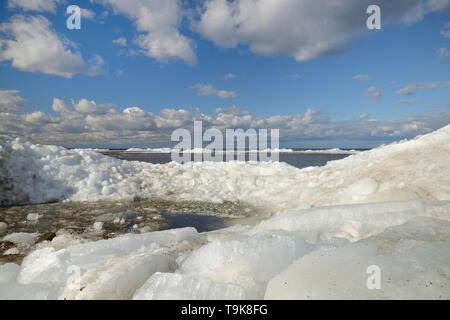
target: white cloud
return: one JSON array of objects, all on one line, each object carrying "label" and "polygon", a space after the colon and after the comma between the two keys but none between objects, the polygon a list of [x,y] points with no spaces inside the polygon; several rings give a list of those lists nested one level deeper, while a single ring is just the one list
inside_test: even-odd
[{"label": "white cloud", "polygon": [[49,122],[49,118],[47,115],[40,111],[37,111],[23,115],[23,118],[27,123],[39,126],[43,125]]},{"label": "white cloud", "polygon": [[92,10],[85,8],[81,8],[81,14],[82,18],[84,18],[90,20],[94,20],[96,17],[96,13]]},{"label": "white cloud", "polygon": [[[116,145],[123,144],[129,145],[138,143],[149,144],[155,141],[169,143],[171,131],[178,128],[192,129],[193,120],[202,120],[204,129],[215,128],[222,130],[229,128],[275,128],[280,129],[282,144],[287,141],[318,146],[327,141],[336,147],[336,141],[345,141],[349,143],[363,140],[363,146],[367,146],[430,132],[450,122],[450,104],[444,111],[429,110],[425,113],[410,117],[387,121],[379,121],[366,114],[348,121],[333,121],[330,114],[317,112],[311,107],[302,113],[291,115],[275,115],[264,117],[254,115],[237,107],[225,108],[217,108],[213,114],[203,114],[197,109],[163,109],[157,114],[150,113],[137,106],[125,108],[121,111],[111,104],[103,104],[87,99],[82,99],[68,103],[55,98],[52,106],[57,115],[52,115],[39,111],[25,114],[3,113],[0,117],[0,133],[15,136],[23,136],[40,143],[80,145],[92,146],[98,144]],[[13,92],[13,96],[18,94]]]},{"label": "white cloud", "polygon": [[160,61],[178,60],[182,60],[188,63],[196,63],[196,58],[190,40],[179,32],[179,28],[183,13],[180,5],[180,1],[176,0],[131,0],[127,1],[119,0],[96,0],[96,2],[111,6],[115,14],[124,14],[135,23],[138,32],[140,33],[137,39],[138,45],[143,49],[145,54]]},{"label": "white cloud", "polygon": [[422,82],[406,86],[399,89],[398,94],[401,95],[411,95],[415,93],[420,90],[431,90],[443,88],[450,88],[450,81],[446,81],[444,82],[428,83]]},{"label": "white cloud", "polygon": [[104,71],[104,67],[105,63],[103,59],[100,55],[94,55],[93,57],[88,60],[87,67],[85,73],[90,76],[96,76],[102,74]]},{"label": "white cloud", "polygon": [[55,13],[57,5],[63,1],[60,0],[9,0],[8,3],[8,7],[13,8],[19,8],[27,11],[50,12]]},{"label": "white cloud", "polygon": [[441,34],[445,37],[449,39],[450,39],[450,21],[444,24],[442,29],[441,30]]},{"label": "white cloud", "polygon": [[356,74],[352,76],[352,80],[357,81],[364,81],[371,80],[373,77],[371,75],[363,74]]},{"label": "white cloud", "polygon": [[199,21],[194,22],[194,28],[204,36],[212,41],[218,46],[228,48],[236,47],[241,44],[248,45],[252,52],[262,55],[276,55],[280,54],[292,56],[299,61],[303,61],[345,50],[357,39],[369,32],[366,26],[367,15],[366,10],[369,5],[378,4],[382,8],[383,20],[383,25],[400,22],[407,23],[414,23],[423,18],[427,13],[444,10],[449,6],[450,0],[399,0],[395,1],[385,0],[344,0],[324,1],[302,0],[208,0],[202,5]]},{"label": "white cloud", "polygon": [[95,101],[92,100],[82,99],[75,103],[73,105],[74,109],[80,113],[85,114],[91,114],[98,113],[103,107],[104,106],[97,105]]},{"label": "white cloud", "polygon": [[449,49],[445,47],[442,47],[437,50],[437,54],[440,59],[442,59],[446,58],[450,56],[450,51]]},{"label": "white cloud", "polygon": [[127,39],[123,37],[119,37],[119,38],[112,40],[112,43],[117,45],[120,46],[126,46],[127,44]]},{"label": "white cloud", "polygon": [[234,79],[235,77],[236,79],[236,75],[232,73],[226,73],[223,77],[223,78],[225,81]]},{"label": "white cloud", "polygon": [[12,112],[16,112],[23,106],[24,100],[19,94],[20,93],[16,90],[0,89],[0,113],[3,112],[7,113]]},{"label": "white cloud", "polygon": [[374,86],[372,86],[367,89],[366,94],[367,96],[377,98],[381,97],[381,91],[377,88]]},{"label": "white cloud", "polygon": [[46,74],[70,78],[77,74],[86,73],[90,75],[96,75],[100,72],[99,68],[103,63],[103,59],[99,56],[94,56],[87,65],[79,52],[73,50],[74,45],[70,43],[67,39],[62,38],[51,28],[51,24],[44,16],[29,16],[17,15],[12,18],[10,22],[4,23],[0,25],[0,31],[7,36],[0,38],[0,61],[11,61],[13,67],[23,71],[34,72],[41,72]]},{"label": "white cloud", "polygon": [[197,94],[201,96],[216,96],[222,98],[232,98],[236,96],[236,94],[234,91],[222,90],[217,89],[211,85],[209,84],[196,84],[196,85],[192,87],[192,88],[196,90]]}]

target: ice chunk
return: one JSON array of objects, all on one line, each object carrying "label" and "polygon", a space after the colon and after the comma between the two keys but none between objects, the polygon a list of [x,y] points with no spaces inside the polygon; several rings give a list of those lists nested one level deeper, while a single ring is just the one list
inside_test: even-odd
[{"label": "ice chunk", "polygon": [[38,238],[39,234],[37,233],[31,233],[19,232],[17,233],[13,233],[3,237],[3,241],[9,241],[19,246],[23,246],[25,247],[30,245],[34,243],[34,241]]},{"label": "ice chunk", "polygon": [[11,248],[3,252],[3,255],[16,255],[20,253],[18,249],[16,248]]},{"label": "ice chunk", "polygon": [[146,283],[135,295],[134,299],[204,299],[208,298],[227,299],[255,299],[263,297],[267,281],[282,270],[298,257],[311,250],[311,246],[295,236],[284,233],[267,234],[263,232],[255,236],[250,237],[243,234],[238,235],[233,232],[229,240],[219,240],[213,241],[193,251],[179,256],[178,261],[179,266],[175,274],[157,273],[151,277]]},{"label": "ice chunk", "polygon": [[29,284],[25,285],[13,282],[9,282],[7,283],[1,283],[0,288],[0,300],[40,300],[55,299],[56,297],[54,292],[51,287],[44,284]]},{"label": "ice chunk", "polygon": [[16,279],[20,271],[20,266],[16,264],[12,263],[5,263],[7,264],[0,265],[0,283],[14,282]]},{"label": "ice chunk", "polygon": [[388,227],[402,224],[411,219],[419,216],[440,218],[441,219],[450,220],[450,202],[442,202],[434,205],[430,204],[426,204],[420,201],[414,201],[412,202],[392,202],[350,205],[323,207],[300,210],[293,209],[277,215],[262,222],[254,228],[254,231],[267,230],[281,230],[295,232],[311,242],[324,241],[329,241],[333,238],[340,238],[352,241],[356,241],[384,231]]},{"label": "ice chunk", "polygon": [[27,216],[27,220],[30,221],[36,221],[40,219],[38,218],[42,217],[37,213],[29,213]]},{"label": "ice chunk", "polygon": [[104,263],[89,269],[84,273],[80,280],[80,286],[67,285],[59,299],[131,299],[135,291],[144,284],[147,279],[154,273],[158,271],[169,271],[174,268],[175,255],[168,250],[161,249],[155,252],[145,253],[137,253],[119,257],[113,257],[104,261]]},{"label": "ice chunk", "polygon": [[133,298],[136,300],[188,300],[192,299],[199,300],[237,300],[248,299],[252,296],[248,296],[245,289],[238,285],[226,283],[215,282],[206,277],[202,277],[193,275],[186,275],[175,273],[155,273],[136,293]]},{"label": "ice chunk", "polygon": [[[299,259],[270,281],[265,295],[265,299],[450,299],[450,284],[448,280],[450,275],[450,222],[431,218],[417,218],[403,225],[391,228],[380,234],[335,250],[323,249],[306,255]],[[379,288],[376,279],[379,274]]]},{"label": "ice chunk", "polygon": [[[141,234],[129,234],[111,239],[78,244],[59,250],[49,246],[32,252],[22,261],[22,268],[17,281],[22,284],[39,283],[47,284],[60,289],[66,288],[68,280],[71,276],[71,270],[78,268],[82,277],[91,270],[98,270],[98,282],[91,286],[108,287],[100,279],[117,276],[113,274],[109,275],[107,269],[116,270],[120,273],[124,273],[127,268],[142,268],[153,257],[137,254],[156,252],[162,248],[175,248],[185,241],[197,241],[199,236],[195,229],[191,228],[178,229]],[[113,264],[109,265],[107,261],[121,262],[117,267]],[[88,290],[86,295],[95,295]],[[126,259],[130,259],[130,265],[127,265]],[[107,289],[99,289],[99,296],[102,291]],[[164,262],[159,262],[155,265],[160,265]],[[159,260],[164,261],[160,256]],[[122,292],[127,291],[123,288]]]},{"label": "ice chunk", "polygon": [[97,231],[102,231],[103,227],[103,222],[95,222],[93,225],[94,230]]}]

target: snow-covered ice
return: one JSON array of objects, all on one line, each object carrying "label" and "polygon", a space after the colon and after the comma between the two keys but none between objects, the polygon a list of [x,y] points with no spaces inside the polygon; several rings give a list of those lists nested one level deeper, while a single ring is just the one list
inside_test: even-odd
[{"label": "snow-covered ice", "polygon": [[397,143],[350,156],[342,160],[330,162],[325,167],[311,167],[300,170],[284,163],[228,162],[224,163],[154,164],[118,160],[90,151],[70,151],[60,147],[35,145],[17,140],[0,142],[1,169],[0,174],[0,204],[36,203],[57,200],[90,201],[138,197],[144,198],[157,197],[173,200],[189,200],[218,202],[227,201],[239,201],[266,208],[274,212],[291,208],[356,203],[390,201],[405,201],[417,199],[450,200],[450,167],[447,162],[450,149],[450,125],[428,135],[414,140]]},{"label": "snow-covered ice", "polygon": [[[82,242],[59,236],[28,254],[20,266],[8,264],[0,266],[0,298],[99,299],[111,298],[120,299],[238,299],[357,298],[361,299],[400,298],[450,299],[450,160],[450,125],[433,133],[408,141],[403,141],[350,156],[342,160],[330,162],[326,166],[297,169],[282,163],[201,163],[157,165],[113,159],[90,151],[65,149],[53,146],[40,146],[18,140],[1,141],[0,202],[5,204],[62,200],[80,200],[121,199],[135,197],[159,197],[172,200],[227,201],[246,202],[271,214],[254,225],[237,225],[212,232],[200,233],[192,228],[124,235],[113,239],[90,242]],[[367,286],[367,268],[373,265],[379,266],[381,273],[381,290],[370,290]],[[23,242],[25,236],[14,234],[2,238]]]}]

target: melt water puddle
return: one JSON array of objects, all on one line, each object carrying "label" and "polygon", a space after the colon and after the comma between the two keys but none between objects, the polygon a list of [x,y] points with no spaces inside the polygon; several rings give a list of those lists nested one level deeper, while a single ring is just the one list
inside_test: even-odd
[{"label": "melt water puddle", "polygon": [[228,202],[220,204],[199,202],[179,202],[157,199],[138,199],[126,201],[72,202],[6,207],[0,208],[0,222],[7,224],[6,230],[0,230],[0,255],[0,263],[9,261],[18,262],[29,252],[46,241],[51,241],[56,237],[67,234],[81,241],[91,241],[111,238],[125,233],[141,233],[187,227],[194,227],[199,232],[211,231],[227,227],[256,214],[257,210],[243,204]]}]

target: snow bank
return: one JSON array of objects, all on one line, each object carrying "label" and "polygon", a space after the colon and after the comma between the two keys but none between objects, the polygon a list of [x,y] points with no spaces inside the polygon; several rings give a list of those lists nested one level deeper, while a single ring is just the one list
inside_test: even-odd
[{"label": "snow bank", "polygon": [[127,152],[146,153],[171,153],[173,149],[169,148],[130,148],[125,151]]},{"label": "snow bank", "polygon": [[[170,153],[175,152],[180,153],[178,152],[189,153],[210,153],[214,150],[207,148],[198,148],[182,150],[181,149],[163,148],[130,148],[126,150],[126,152],[147,153]],[[282,153],[295,152],[291,149],[283,149],[276,148],[274,149],[248,150],[216,150],[217,153],[221,153],[248,152],[252,153],[257,152],[265,153],[269,152],[276,153]]]},{"label": "snow bank", "polygon": [[34,203],[58,200],[89,201],[138,197],[161,197],[174,200],[221,201],[239,201],[266,208],[273,212],[291,208],[356,203],[391,201],[404,201],[417,199],[450,200],[450,125],[429,135],[363,152],[338,161],[329,162],[327,166],[298,169],[284,163],[262,163],[246,162],[170,164],[158,165],[118,160],[89,151],[70,151],[60,147],[35,145],[17,140],[0,141],[0,191],[0,204]]},{"label": "snow bank", "polygon": [[354,149],[350,150],[345,150],[337,148],[333,148],[331,149],[322,149],[306,150],[294,151],[295,153],[312,154],[356,154],[362,152]]}]

